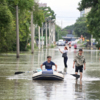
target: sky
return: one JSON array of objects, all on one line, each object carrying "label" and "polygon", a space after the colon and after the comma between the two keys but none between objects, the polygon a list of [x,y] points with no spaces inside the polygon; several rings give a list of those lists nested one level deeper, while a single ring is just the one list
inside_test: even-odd
[{"label": "sky", "polygon": [[78,7],[78,3],[82,0],[39,0],[39,3],[47,3],[47,6],[51,7],[52,11],[53,9],[56,15],[56,24],[57,24],[61,27],[63,28],[67,26],[71,25],[75,23],[77,18],[80,17],[80,13],[77,9]]}]

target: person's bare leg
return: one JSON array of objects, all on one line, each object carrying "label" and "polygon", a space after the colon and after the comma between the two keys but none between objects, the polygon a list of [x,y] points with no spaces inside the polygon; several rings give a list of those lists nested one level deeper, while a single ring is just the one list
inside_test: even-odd
[{"label": "person's bare leg", "polygon": [[78,81],[76,78],[76,86],[78,82]]},{"label": "person's bare leg", "polygon": [[82,80],[82,72],[80,72],[80,80]]},{"label": "person's bare leg", "polygon": [[[78,73],[79,72],[75,72],[76,76]],[[77,77],[76,79],[76,84],[77,82]]]},{"label": "person's bare leg", "polygon": [[80,80],[80,85],[82,85],[82,80]]}]

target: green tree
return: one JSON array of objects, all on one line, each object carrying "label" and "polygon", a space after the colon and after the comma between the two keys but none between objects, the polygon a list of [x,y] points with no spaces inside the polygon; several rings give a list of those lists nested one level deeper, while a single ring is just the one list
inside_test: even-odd
[{"label": "green tree", "polygon": [[20,46],[21,50],[26,50],[26,48],[28,41],[30,31],[29,29],[30,25],[31,13],[29,13],[33,10],[34,0],[0,0],[0,50],[1,52],[4,51],[2,52],[7,51],[16,50],[16,15],[15,15],[16,13],[16,9],[15,8],[17,4],[19,7],[19,28],[20,42]]},{"label": "green tree", "polygon": [[82,0],[79,4],[79,8],[77,8],[81,11],[86,8],[92,7],[91,8],[91,10],[87,16],[87,25],[89,33],[93,35],[93,36],[96,40],[98,43],[98,45],[96,46],[100,47],[100,43],[99,45],[100,41],[100,30],[99,32],[100,28],[100,16],[99,18],[100,12],[100,0]]},{"label": "green tree", "polygon": [[44,14],[43,10],[39,9],[39,7],[37,3],[34,4],[33,14],[34,18],[33,19],[34,22],[32,23],[39,25],[37,26],[42,26],[42,23],[45,21]]},{"label": "green tree", "polygon": [[66,30],[62,30],[60,26],[56,25],[56,41],[59,41],[57,40],[62,39],[62,37],[67,35],[68,33]]},{"label": "green tree", "polygon": [[66,34],[73,34],[74,29],[74,25],[71,25],[66,27],[62,30],[66,32],[68,33]]},{"label": "green tree", "polygon": [[79,17],[74,25],[74,30],[75,34],[79,37],[82,35],[87,38],[90,38],[91,36],[88,31],[87,28],[86,18],[84,17],[80,17],[80,19]]},{"label": "green tree", "polygon": [[3,52],[7,51],[11,49],[14,38],[13,40],[13,33],[12,35],[14,28],[14,24],[13,17],[11,12],[8,8],[7,4],[5,0],[1,0],[0,3],[0,52],[5,51]]}]

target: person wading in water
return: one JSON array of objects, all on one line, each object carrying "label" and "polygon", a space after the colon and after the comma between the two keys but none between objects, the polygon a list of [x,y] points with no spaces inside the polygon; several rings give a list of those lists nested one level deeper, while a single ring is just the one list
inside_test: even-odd
[{"label": "person wading in water", "polygon": [[83,66],[85,71],[86,67],[86,63],[85,58],[82,54],[83,54],[83,50],[81,49],[80,48],[77,56],[76,54],[73,64],[73,69],[75,66],[75,74],[78,74],[78,71],[80,71],[80,80],[82,80],[82,76],[83,68]]},{"label": "person wading in water", "polygon": [[64,59],[64,64],[65,68],[69,67],[67,65],[68,56],[67,58],[68,48],[65,46],[63,51],[62,52],[59,48],[59,50],[62,54],[62,56]]},{"label": "person wading in water", "polygon": [[69,49],[71,49],[71,43],[69,43]]}]

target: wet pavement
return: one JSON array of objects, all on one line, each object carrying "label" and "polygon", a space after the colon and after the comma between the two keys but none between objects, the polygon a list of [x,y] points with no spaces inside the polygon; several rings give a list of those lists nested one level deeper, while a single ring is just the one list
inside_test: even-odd
[{"label": "wet pavement", "polygon": [[[29,53],[25,53],[21,54],[20,59],[16,59],[15,56],[17,55],[13,54],[4,54],[0,55],[0,100],[100,100],[100,58],[99,51],[95,50],[88,50],[84,49],[84,55],[86,58],[86,71],[84,71],[83,75],[83,79],[80,83],[80,80],[76,81],[74,77],[69,74],[71,74],[75,73],[73,68],[72,67],[73,63],[73,59],[76,54],[77,54],[77,49],[76,51],[72,48],[68,53],[68,67],[67,72],[64,77],[64,80],[62,81],[36,81],[32,80],[32,74],[34,74],[30,71],[33,71],[39,68],[40,64],[46,60],[46,56],[49,55],[53,56],[52,57],[52,61],[53,61],[58,65],[58,69],[59,71],[63,71],[64,69],[63,59],[61,54],[58,50],[58,47],[55,48],[53,49],[45,49],[34,53],[36,54],[32,55]],[[27,72],[19,75],[14,75],[14,71],[15,73],[17,71],[25,71]],[[60,48],[63,50],[63,47],[59,47]]]}]

